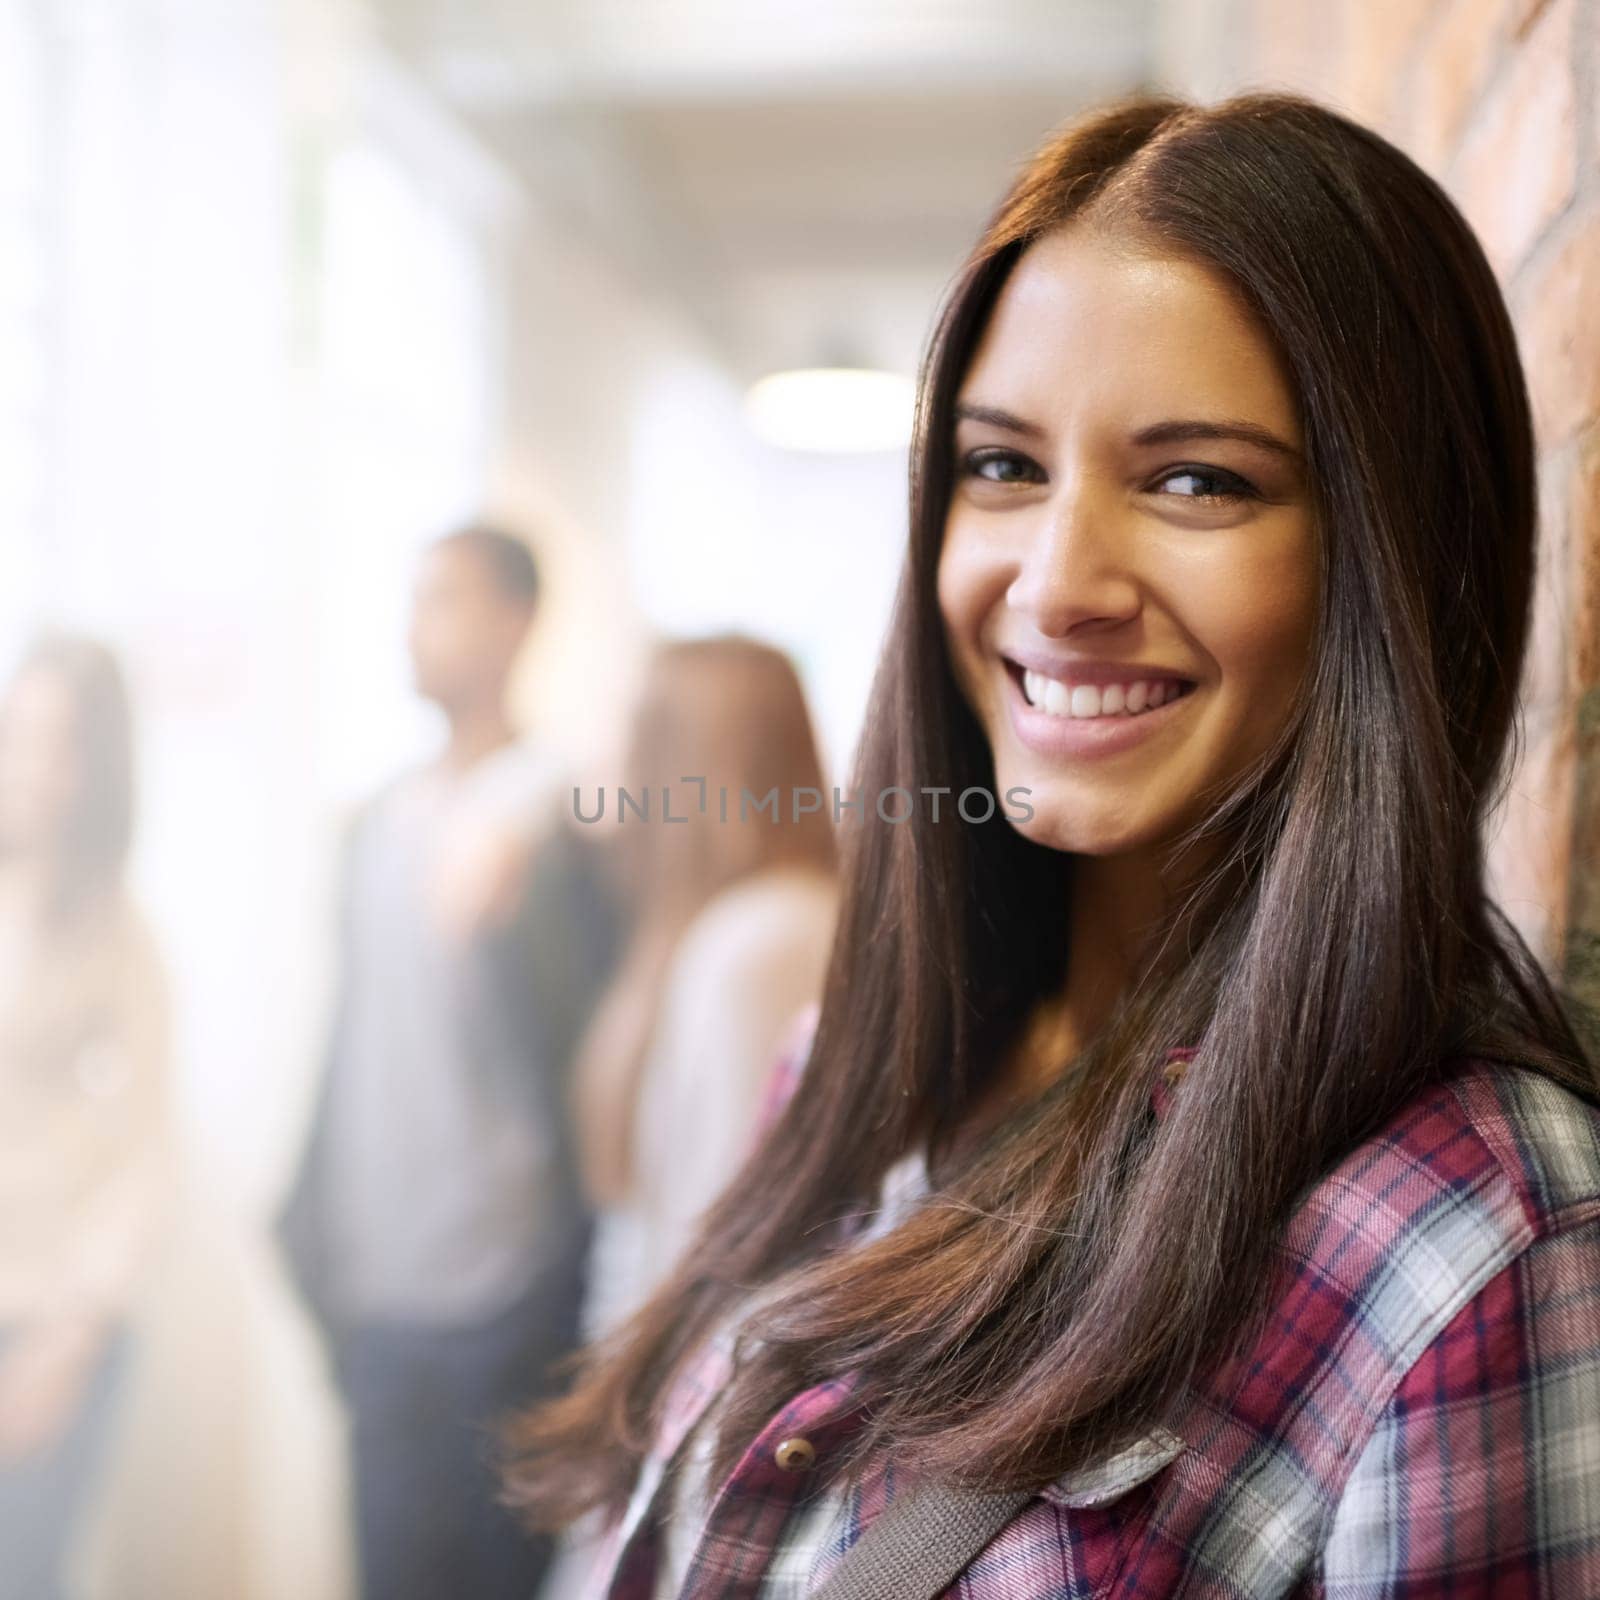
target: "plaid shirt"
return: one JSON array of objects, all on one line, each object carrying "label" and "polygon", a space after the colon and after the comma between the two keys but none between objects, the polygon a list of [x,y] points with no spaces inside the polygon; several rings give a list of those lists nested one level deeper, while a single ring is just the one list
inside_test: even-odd
[{"label": "plaid shirt", "polygon": [[[1159,1427],[1113,1457],[1045,1484],[946,1590],[947,1600],[1257,1600],[1285,1595],[1297,1600],[1600,1600],[1600,1113],[1529,1069],[1471,1059],[1445,1083],[1428,1087],[1314,1187],[1293,1215],[1280,1250],[1267,1329]],[[859,1422],[849,1375],[799,1393],[761,1430],[705,1507],[681,1600],[773,1600],[814,1590],[896,1493],[896,1473],[888,1461],[852,1490],[818,1497],[790,1445],[803,1439],[821,1464]],[[655,1593],[660,1527],[673,1459],[730,1376],[727,1349],[714,1340],[673,1385],[656,1445],[590,1582],[595,1600],[649,1600]],[[780,1056],[769,1108],[781,1103],[804,1063],[815,1007],[803,1015]],[[1155,1115],[1165,1115],[1190,1050],[1174,1050],[1151,1092]]]}]

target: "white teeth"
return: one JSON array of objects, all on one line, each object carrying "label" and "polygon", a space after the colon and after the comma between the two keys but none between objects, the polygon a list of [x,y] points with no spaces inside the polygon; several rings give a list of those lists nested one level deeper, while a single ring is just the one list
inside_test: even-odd
[{"label": "white teeth", "polygon": [[1173,680],[1139,680],[1125,686],[1115,683],[1102,686],[1081,684],[1071,687],[1026,668],[1022,674],[1024,695],[1029,704],[1055,716],[1082,719],[1119,715],[1135,715],[1158,708],[1181,693],[1179,685]]}]

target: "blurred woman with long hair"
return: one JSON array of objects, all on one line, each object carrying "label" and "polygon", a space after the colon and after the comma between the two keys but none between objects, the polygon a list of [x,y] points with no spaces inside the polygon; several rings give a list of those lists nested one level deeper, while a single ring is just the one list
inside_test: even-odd
[{"label": "blurred woman with long hair", "polygon": [[593,1356],[571,1393],[525,1420],[513,1492],[544,1519],[605,1507],[614,1527],[596,1591],[612,1596],[1187,1597],[1600,1594],[1600,1080],[1559,993],[1485,888],[1484,827],[1511,770],[1536,547],[1535,443],[1514,331],[1485,254],[1445,191],[1400,150],[1338,112],[1297,95],[1251,92],[1209,106],[1144,94],[1080,115],[1020,170],[948,293],[920,371],[908,559],[857,762],[867,807],[845,840],[842,911],[816,1030],[786,1066],[796,1086],[667,1284]]},{"label": "blurred woman with long hair", "polygon": [[664,643],[652,655],[635,713],[625,772],[611,811],[590,826],[612,830],[632,902],[631,934],[614,980],[598,1008],[574,1069],[580,1148],[586,1183],[600,1213],[586,1319],[591,1334],[609,1326],[634,1308],[673,1266],[704,1210],[746,1154],[772,1057],[797,1009],[819,994],[836,911],[831,800],[824,795],[820,757],[799,677],[783,652],[748,637],[726,635]]},{"label": "blurred woman with long hair", "polygon": [[169,1177],[168,1014],[165,972],[152,935],[126,888],[126,871],[133,824],[133,750],[127,690],[115,657],[93,640],[53,633],[27,652],[0,700],[0,1552],[0,1596],[42,1600],[56,1593],[84,1497],[100,1459],[130,1352],[129,1322]]}]

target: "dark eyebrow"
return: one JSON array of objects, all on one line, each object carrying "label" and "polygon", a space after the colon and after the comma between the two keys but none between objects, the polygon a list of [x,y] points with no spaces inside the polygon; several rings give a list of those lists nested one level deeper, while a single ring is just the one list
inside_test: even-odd
[{"label": "dark eyebrow", "polygon": [[1296,464],[1302,463],[1302,456],[1299,450],[1264,427],[1245,421],[1212,421],[1175,419],[1158,423],[1139,431],[1132,436],[1133,443],[1140,446],[1172,443],[1189,439],[1234,439],[1283,456]]},{"label": "dark eyebrow", "polygon": [[[1133,434],[1130,441],[1137,446],[1151,446],[1193,439],[1234,439],[1280,455],[1297,464],[1303,463],[1301,452],[1269,430],[1257,424],[1241,421],[1209,421],[1197,419],[1171,419],[1151,425]],[[954,408],[954,419],[980,422],[1032,439],[1045,439],[1046,430],[1001,408],[958,401]]]},{"label": "dark eyebrow", "polygon": [[1026,421],[1002,408],[959,401],[954,406],[955,421],[970,420],[983,423],[1033,439],[1044,439],[1047,431],[1037,425]]}]

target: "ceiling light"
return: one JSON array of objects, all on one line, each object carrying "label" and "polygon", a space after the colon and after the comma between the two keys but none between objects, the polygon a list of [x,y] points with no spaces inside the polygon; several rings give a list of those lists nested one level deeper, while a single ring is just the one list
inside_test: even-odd
[{"label": "ceiling light", "polygon": [[895,373],[856,367],[834,366],[791,370],[772,374],[755,382],[745,396],[744,411],[751,428],[766,442],[791,450],[844,453],[900,450],[910,442],[916,388],[911,379]]}]

